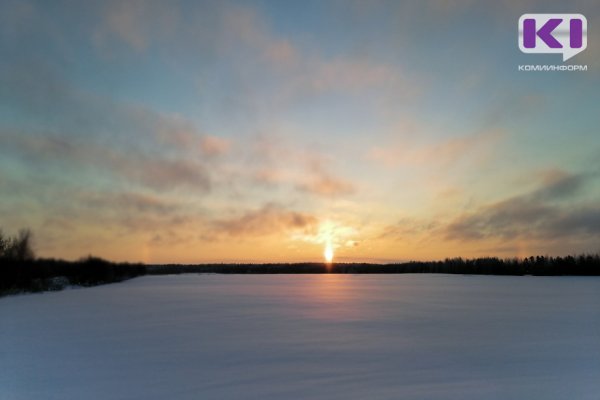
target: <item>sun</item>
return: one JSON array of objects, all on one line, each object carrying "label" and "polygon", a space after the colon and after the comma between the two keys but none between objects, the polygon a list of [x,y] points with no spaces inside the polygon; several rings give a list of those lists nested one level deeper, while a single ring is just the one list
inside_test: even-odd
[{"label": "sun", "polygon": [[324,252],[324,256],[326,263],[332,263],[334,256],[334,252],[331,243],[327,243]]}]

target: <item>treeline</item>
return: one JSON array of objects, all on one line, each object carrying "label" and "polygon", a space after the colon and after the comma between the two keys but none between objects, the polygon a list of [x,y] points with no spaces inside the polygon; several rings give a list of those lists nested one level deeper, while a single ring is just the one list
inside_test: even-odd
[{"label": "treeline", "polygon": [[114,263],[95,257],[88,257],[77,261],[69,261],[49,259],[25,260],[16,260],[0,259],[0,295],[23,292],[34,292],[52,290],[60,290],[70,286],[91,286],[122,281],[128,279],[145,274],[147,270],[143,264]]},{"label": "treeline", "polygon": [[194,273],[245,274],[322,274],[326,273],[345,274],[392,274],[415,273],[467,274],[486,275],[528,275],[547,276],[570,275],[589,276],[600,275],[600,255],[581,255],[564,257],[547,257],[541,256],[522,259],[508,259],[488,258],[466,259],[458,258],[427,262],[412,262],[389,264],[351,263],[305,263],[229,264],[169,265],[151,265],[120,263],[114,263],[92,256],[76,261],[70,261],[47,259],[12,259],[5,257],[0,257],[0,295],[22,292],[31,292],[51,290],[60,290],[68,286],[90,286],[121,281],[143,275],[154,275]]},{"label": "treeline", "polygon": [[336,263],[332,264],[314,263],[216,264],[182,265],[148,265],[110,262],[99,258],[90,256],[77,261],[69,261],[49,259],[36,259],[32,246],[32,236],[30,231],[22,230],[17,236],[7,237],[0,230],[0,295],[22,292],[32,292],[50,290],[60,290],[68,286],[89,286],[122,281],[136,276],[191,273],[250,274],[318,274],[325,273],[380,274],[425,273],[494,275],[536,275],[541,276],[564,275],[600,275],[600,254],[560,257],[541,256],[524,258],[501,259],[492,257],[472,259],[453,258],[441,261],[396,263],[388,264],[353,263]]},{"label": "treeline", "polygon": [[28,230],[21,230],[17,236],[11,237],[5,236],[0,230],[0,295],[23,292],[33,292],[51,290],[60,290],[68,286],[90,286],[121,281],[147,273],[143,264],[112,263],[95,257],[90,256],[77,261],[69,261],[49,259],[36,259],[32,246],[32,233]]},{"label": "treeline", "polygon": [[600,255],[584,255],[560,257],[541,256],[522,258],[501,259],[494,257],[490,257],[471,259],[456,258],[433,262],[413,262],[402,264],[394,264],[405,272],[426,273],[471,274],[486,275],[520,275],[553,276],[567,275],[594,276],[600,275]]},{"label": "treeline", "polygon": [[388,264],[356,263],[336,263],[332,264],[314,263],[288,263],[243,264],[151,265],[147,266],[147,273],[155,275],[164,274],[199,273],[248,274],[288,274],[341,273],[366,274],[429,273],[462,274],[495,275],[536,275],[540,276],[563,275],[600,275],[600,255],[580,255],[578,256],[556,257],[539,256],[520,259],[502,259],[491,257],[472,259],[453,258],[441,261],[396,263]]}]

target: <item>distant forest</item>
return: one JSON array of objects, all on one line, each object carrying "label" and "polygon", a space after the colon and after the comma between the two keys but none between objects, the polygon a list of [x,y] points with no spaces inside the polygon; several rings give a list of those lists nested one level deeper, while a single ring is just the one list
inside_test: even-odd
[{"label": "distant forest", "polygon": [[23,229],[17,236],[7,237],[0,230],[0,295],[51,290],[60,290],[69,286],[90,286],[121,281],[143,275],[156,275],[190,273],[255,274],[319,274],[323,273],[350,274],[389,274],[412,273],[472,274],[481,275],[522,275],[555,276],[563,275],[596,276],[600,275],[600,254],[559,257],[539,256],[524,258],[501,259],[494,257],[471,259],[454,258],[441,261],[416,261],[386,264],[354,263],[298,263],[244,264],[152,265],[110,262],[96,257],[89,256],[76,261],[36,258],[31,245],[31,232]]},{"label": "distant forest", "polygon": [[36,258],[31,244],[32,233],[28,230],[21,230],[17,236],[11,237],[5,236],[0,230],[0,296],[8,294],[23,292],[35,292],[51,290],[60,290],[70,286],[91,286],[120,281],[146,274],[146,268],[143,264],[114,263],[95,257],[89,256],[77,261],[70,261]]}]

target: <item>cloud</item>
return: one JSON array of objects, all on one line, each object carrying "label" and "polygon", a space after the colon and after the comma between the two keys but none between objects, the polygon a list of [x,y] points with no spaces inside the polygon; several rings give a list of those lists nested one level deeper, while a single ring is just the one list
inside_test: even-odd
[{"label": "cloud", "polygon": [[300,57],[298,51],[287,39],[274,37],[269,30],[267,22],[255,8],[240,6],[224,5],[220,11],[221,18],[220,25],[222,37],[221,47],[227,52],[241,49],[246,57],[252,52],[256,57],[249,60],[266,62],[269,66],[277,68],[285,68],[296,63]]},{"label": "cloud", "polygon": [[84,192],[78,196],[78,200],[91,207],[95,208],[119,210],[124,213],[138,213],[142,214],[149,213],[155,213],[168,214],[174,212],[179,206],[172,201],[168,201],[154,194],[150,194],[130,191],[130,192],[107,193],[99,192]]},{"label": "cloud", "polygon": [[230,150],[232,146],[232,140],[217,136],[201,133],[193,124],[184,118],[178,115],[174,115],[156,114],[157,115],[149,115],[145,118],[154,120],[152,129],[156,132],[156,136],[160,142],[177,149],[178,151],[186,153],[193,156],[199,154],[208,158],[220,156],[227,154]]},{"label": "cloud", "polygon": [[132,155],[113,154],[110,168],[115,172],[130,179],[156,189],[168,189],[183,186],[197,191],[206,192],[210,190],[211,184],[207,170],[203,165],[188,160],[176,159],[158,159],[151,156],[139,155],[132,157]]},{"label": "cloud", "polygon": [[[430,143],[420,143],[402,134],[402,143],[383,146],[374,146],[367,153],[366,158],[389,168],[396,168],[400,166],[409,165],[421,166],[434,165],[446,168],[456,164],[467,159],[484,160],[506,134],[503,130],[489,130],[473,134],[453,137]],[[412,126],[412,130],[420,128]]]},{"label": "cloud", "polygon": [[257,170],[253,172],[251,177],[252,181],[261,185],[266,186],[275,186],[287,181],[282,172],[281,171],[261,166]]},{"label": "cloud", "polygon": [[333,197],[353,194],[355,191],[355,185],[349,181],[333,175],[329,172],[325,170],[321,163],[319,163],[310,167],[310,176],[305,179],[305,182],[299,183],[296,187],[301,191],[321,196],[329,197]]},{"label": "cloud", "polygon": [[561,170],[554,169],[554,170],[545,171],[542,175],[543,185],[531,194],[530,197],[535,200],[541,201],[558,199],[571,197],[583,189],[590,177],[589,175],[579,174],[571,174]]},{"label": "cloud", "polygon": [[28,165],[38,164],[53,167],[64,165],[77,172],[92,171],[96,174],[106,172],[129,183],[139,184],[157,190],[167,190],[179,187],[184,187],[201,192],[208,192],[212,186],[207,168],[202,163],[187,159],[179,158],[172,158],[166,155],[142,153],[141,151],[122,151],[115,147],[110,147],[94,142],[89,139],[75,138],[68,138],[48,134],[44,136],[16,135],[2,134],[4,146],[16,149]]},{"label": "cloud", "polygon": [[18,130],[1,127],[0,139],[5,147],[17,151],[12,155],[20,155],[23,165],[27,167],[44,165],[47,169],[65,165],[70,169],[69,173],[94,175],[108,173],[128,183],[137,184],[158,190],[184,187],[200,192],[208,192],[211,187],[211,175],[216,166],[215,156],[225,154],[231,146],[230,141],[216,136],[203,134],[188,120],[176,114],[163,113],[133,104],[120,102],[75,88],[67,82],[55,71],[40,65],[21,65],[17,64],[7,67],[0,80],[10,96],[12,108],[31,116],[27,128]]},{"label": "cloud", "polygon": [[508,239],[520,236],[531,236],[540,230],[542,223],[556,211],[554,207],[532,201],[528,199],[516,198],[497,203],[483,208],[474,213],[460,216],[446,227],[446,238],[453,240],[470,240],[497,237]]},{"label": "cloud", "polygon": [[222,138],[215,136],[203,136],[200,141],[200,146],[203,154],[210,156],[217,156],[225,154],[230,150],[231,144],[231,140]]},{"label": "cloud", "polygon": [[268,203],[259,209],[248,211],[239,216],[227,219],[216,220],[213,224],[213,232],[217,235],[225,234],[231,236],[252,238],[258,236],[262,236],[280,234],[286,234],[294,232],[308,232],[314,229],[317,223],[317,219],[311,215],[299,212],[288,210],[281,206],[273,203]]},{"label": "cloud", "polygon": [[600,206],[595,205],[591,205],[565,213],[561,213],[554,218],[549,220],[547,224],[550,232],[562,233],[562,235],[577,234],[596,236],[600,236]]},{"label": "cloud", "polygon": [[100,20],[93,33],[93,39],[96,45],[105,50],[108,49],[108,41],[120,41],[138,53],[145,51],[152,41],[165,36],[172,35],[177,27],[181,22],[181,14],[177,4],[173,2],[134,0],[104,2],[97,12],[100,16]]},{"label": "cloud", "polygon": [[[482,207],[474,212],[465,214],[456,218],[443,229],[443,233],[446,239],[453,240],[478,240],[490,238],[499,238],[505,240],[521,238],[538,239],[554,239],[576,235],[600,235],[600,209],[597,205],[581,204],[574,201],[584,186],[590,183],[592,176],[581,174],[569,174],[565,172],[556,173],[539,188],[527,194],[511,198],[486,206]],[[569,204],[564,204],[560,201],[569,199]]]},{"label": "cloud", "polygon": [[378,239],[382,239],[391,238],[395,240],[409,241],[413,240],[417,237],[420,237],[424,234],[430,234],[439,226],[439,222],[423,219],[408,217],[400,219],[397,223],[384,227],[383,232],[379,235]]},{"label": "cloud", "polygon": [[257,108],[264,107],[265,111],[281,110],[292,103],[303,102],[309,99],[317,99],[326,95],[354,96],[372,111],[381,111],[382,104],[397,104],[403,100],[414,100],[414,96],[420,92],[420,87],[414,83],[414,78],[397,65],[364,55],[327,55],[292,39],[275,33],[264,16],[255,8],[227,5],[222,8],[219,14],[222,18],[217,28],[220,33],[213,39],[218,43],[219,53],[224,63],[232,66],[230,78],[242,89],[236,93],[236,100],[256,112]]},{"label": "cloud", "polygon": [[275,135],[268,135],[264,134],[253,140],[252,146],[244,149],[245,164],[245,168],[242,172],[244,179],[248,179],[266,188],[284,187],[293,188],[296,192],[330,198],[351,195],[356,192],[356,184],[333,172],[335,159],[322,152],[315,146],[307,146],[301,143],[287,141]]}]

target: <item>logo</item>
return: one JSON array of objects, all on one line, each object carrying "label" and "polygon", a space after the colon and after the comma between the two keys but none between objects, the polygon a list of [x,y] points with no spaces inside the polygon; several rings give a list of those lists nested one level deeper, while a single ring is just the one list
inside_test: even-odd
[{"label": "logo", "polygon": [[587,21],[584,15],[578,14],[524,14],[519,19],[519,48],[524,53],[532,53],[547,54],[560,53],[563,57],[564,62],[587,48]]}]

